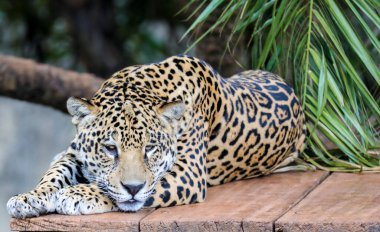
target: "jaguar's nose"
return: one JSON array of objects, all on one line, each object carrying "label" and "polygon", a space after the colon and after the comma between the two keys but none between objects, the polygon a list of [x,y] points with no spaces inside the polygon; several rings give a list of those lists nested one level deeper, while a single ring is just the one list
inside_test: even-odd
[{"label": "jaguar's nose", "polygon": [[132,195],[132,198],[134,196],[144,187],[145,183],[145,182],[141,184],[125,184],[121,182],[121,184],[126,191],[130,194]]}]

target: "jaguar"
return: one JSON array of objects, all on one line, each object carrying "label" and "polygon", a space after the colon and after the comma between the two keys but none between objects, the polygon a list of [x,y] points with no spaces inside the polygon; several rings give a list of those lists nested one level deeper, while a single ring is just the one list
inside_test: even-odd
[{"label": "jaguar", "polygon": [[57,155],[46,173],[35,188],[29,192],[12,197],[6,205],[10,215],[17,218],[33,217],[52,212],[72,215],[102,213],[112,211],[129,211],[134,212],[144,207],[164,207],[201,202],[205,200],[208,187],[233,181],[267,175],[271,173],[289,170],[289,164],[295,161],[304,148],[305,132],[305,118],[300,102],[291,87],[278,76],[269,72],[257,70],[244,71],[228,78],[221,77],[212,67],[202,60],[188,56],[173,56],[161,62],[145,65],[136,65],[125,68],[112,75],[90,99],[72,97],[67,100],[67,107],[77,131],[75,137],[65,151]]}]

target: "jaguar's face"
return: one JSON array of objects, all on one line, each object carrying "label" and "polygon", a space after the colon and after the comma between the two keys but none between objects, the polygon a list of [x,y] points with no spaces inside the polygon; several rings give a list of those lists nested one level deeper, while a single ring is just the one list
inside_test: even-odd
[{"label": "jaguar's face", "polygon": [[83,160],[85,177],[99,186],[116,204],[123,211],[135,211],[141,208],[154,190],[157,183],[174,164],[177,152],[176,147],[178,127],[177,122],[184,113],[184,105],[179,102],[164,104],[160,106],[154,107],[135,102],[115,102],[105,109],[93,105],[88,101],[71,97],[68,101],[68,110],[73,116],[73,122],[77,127],[77,134],[72,146]]}]

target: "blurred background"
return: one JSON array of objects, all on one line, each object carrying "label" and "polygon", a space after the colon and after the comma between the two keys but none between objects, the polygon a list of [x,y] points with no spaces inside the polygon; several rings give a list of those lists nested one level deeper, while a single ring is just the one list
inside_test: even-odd
[{"label": "blurred background", "polygon": [[[173,55],[186,53],[204,59],[221,74],[227,77],[244,69],[263,69],[280,75],[293,86],[301,100],[306,113],[308,133],[307,148],[300,158],[320,169],[347,172],[380,172],[380,4],[378,0],[331,0],[327,1],[289,0],[278,1],[274,0],[253,1],[243,0],[191,0],[20,0],[0,1],[0,225],[0,231],[9,231],[9,219],[5,205],[10,196],[32,189],[46,170],[53,156],[65,149],[75,132],[69,117],[63,109],[64,103],[55,99],[40,100],[33,94],[42,92],[49,97],[49,90],[70,90],[65,83],[50,81],[57,74],[44,66],[37,72],[27,72],[22,68],[37,66],[29,63],[23,67],[5,70],[11,62],[3,59],[2,55],[25,58],[80,73],[90,73],[100,78],[98,83],[123,67],[135,64],[156,62]],[[16,78],[20,90],[12,93],[6,92],[3,87],[12,82]],[[29,103],[29,101],[40,102],[51,107]],[[30,78],[31,82],[22,82],[22,77]],[[64,78],[69,72],[61,72]],[[74,79],[74,85],[81,81]],[[62,97],[59,92],[55,97]],[[28,100],[20,101],[13,98]]]},{"label": "blurred background", "polygon": [[0,184],[1,188],[0,193],[0,231],[9,231],[9,221],[10,217],[6,210],[6,203],[11,196],[28,191],[35,187],[41,177],[47,169],[54,155],[64,150],[74,136],[75,130],[71,124],[71,118],[63,113],[44,106],[3,97],[0,97]]},{"label": "blurred background", "polygon": [[18,0],[14,1],[0,1],[0,49],[1,53],[30,58],[42,63],[46,63],[72,70],[89,72],[101,77],[106,77],[123,67],[133,64],[147,63],[159,60],[170,55],[183,52],[186,48],[186,41],[178,42],[186,29],[184,18],[179,15],[175,16],[185,5],[186,1],[176,1],[170,0],[164,1],[144,0],[146,1],[129,0],[94,1],[82,0],[64,0],[60,1],[40,0],[27,1]]}]

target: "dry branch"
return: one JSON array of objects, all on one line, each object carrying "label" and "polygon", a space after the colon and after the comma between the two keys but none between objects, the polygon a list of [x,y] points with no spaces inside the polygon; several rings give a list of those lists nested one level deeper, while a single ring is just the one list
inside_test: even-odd
[{"label": "dry branch", "polygon": [[87,97],[91,97],[100,86],[104,80],[91,74],[74,72],[55,67],[49,65],[39,64],[31,60],[7,56],[0,55],[0,95],[8,96],[9,97],[47,105],[60,110],[66,112],[66,101],[70,96]]}]

